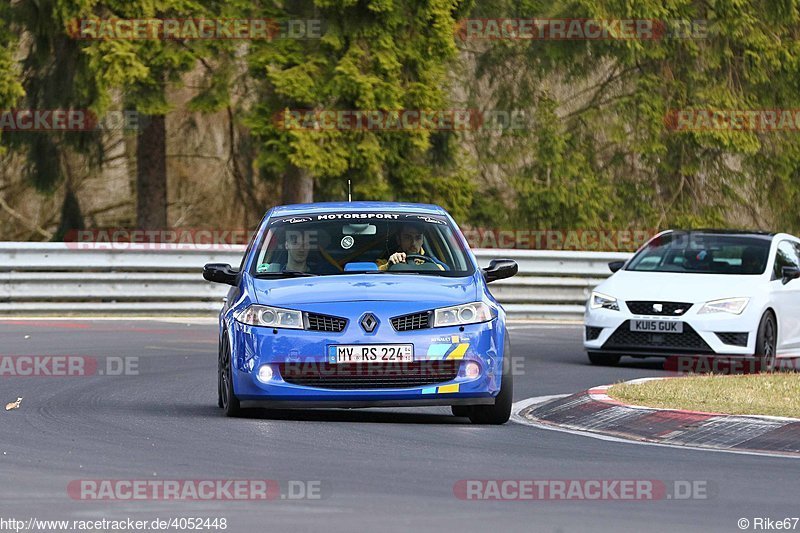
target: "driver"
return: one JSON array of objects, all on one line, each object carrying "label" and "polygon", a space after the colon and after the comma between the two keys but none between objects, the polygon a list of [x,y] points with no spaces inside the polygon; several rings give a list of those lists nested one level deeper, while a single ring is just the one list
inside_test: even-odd
[{"label": "driver", "polygon": [[751,246],[744,249],[742,256],[741,269],[744,274],[757,274],[763,272],[764,268],[764,255],[760,249],[753,246]]},{"label": "driver", "polygon": [[[389,256],[388,260],[384,259],[379,259],[376,261],[381,271],[386,271],[390,266],[401,263],[406,263],[406,255],[427,255],[422,247],[423,241],[423,234],[422,229],[418,224],[412,223],[404,223],[398,234],[399,250]],[[413,258],[413,264],[420,265],[427,262],[421,259]],[[441,265],[436,264],[440,270],[445,270]]]}]

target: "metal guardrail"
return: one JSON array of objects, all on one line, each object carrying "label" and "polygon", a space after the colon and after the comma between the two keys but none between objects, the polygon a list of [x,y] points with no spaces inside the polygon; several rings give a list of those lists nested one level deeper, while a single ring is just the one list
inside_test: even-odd
[{"label": "metal guardrail", "polygon": [[[92,245],[81,243],[24,243],[2,242],[0,246],[0,316],[29,315],[190,315],[213,316],[219,309],[228,287],[204,281],[201,274],[202,265],[212,262],[240,265],[244,246],[203,249],[193,245],[164,245],[167,250],[137,249],[135,245],[120,244]],[[491,291],[503,304],[511,318],[580,319],[591,289],[610,274],[607,262],[627,259],[631,254],[623,253],[509,250],[496,249],[473,249],[480,265],[486,265],[493,258],[505,257],[516,260],[520,267],[518,276],[490,284]]]}]

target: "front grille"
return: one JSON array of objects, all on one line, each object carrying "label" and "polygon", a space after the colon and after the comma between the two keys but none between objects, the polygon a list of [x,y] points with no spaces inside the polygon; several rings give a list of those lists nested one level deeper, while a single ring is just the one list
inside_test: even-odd
[{"label": "front grille", "polygon": [[[692,307],[692,303],[671,302],[649,301],[626,301],[626,305],[633,314],[640,315],[648,315],[655,316],[659,315],[672,316],[682,316]],[[656,311],[653,305],[661,305],[661,311]]]},{"label": "front grille", "polygon": [[392,318],[391,322],[395,330],[399,332],[413,330],[426,329],[430,327],[431,311],[426,311],[424,312],[411,314]]},{"label": "front grille", "polygon": [[343,318],[313,313],[307,313],[308,330],[328,332],[339,332],[343,331],[347,324],[347,320]]},{"label": "front grille", "polygon": [[748,332],[716,332],[716,334],[721,341],[726,344],[730,345],[746,347],[748,342]]},{"label": "front grille", "polygon": [[630,331],[630,323],[628,319],[620,325],[603,345],[603,349],[614,350],[635,350],[639,351],[656,349],[698,353],[714,353],[708,345],[688,323],[683,323],[683,333],[655,333]]},{"label": "front grille", "polygon": [[457,377],[460,364],[460,360],[438,360],[401,363],[345,363],[341,364],[319,363],[285,363],[279,365],[281,376],[285,382],[295,385],[327,389],[363,389],[408,388],[438,384],[451,381]]},{"label": "front grille", "polygon": [[599,327],[585,326],[586,334],[586,341],[596,340],[599,336],[603,328]]}]

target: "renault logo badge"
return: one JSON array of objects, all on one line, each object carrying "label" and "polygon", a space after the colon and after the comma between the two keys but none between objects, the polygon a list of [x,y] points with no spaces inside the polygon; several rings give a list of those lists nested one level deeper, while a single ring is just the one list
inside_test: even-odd
[{"label": "renault logo badge", "polygon": [[371,313],[366,313],[362,318],[360,322],[361,326],[364,330],[364,331],[368,333],[372,333],[378,325],[378,321],[375,316]]}]

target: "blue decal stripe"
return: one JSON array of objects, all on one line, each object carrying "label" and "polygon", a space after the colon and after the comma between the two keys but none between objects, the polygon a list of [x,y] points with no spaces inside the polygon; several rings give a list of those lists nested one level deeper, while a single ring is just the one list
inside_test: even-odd
[{"label": "blue decal stripe", "polygon": [[429,346],[428,350],[427,355],[437,357],[445,355],[452,345],[447,343],[434,343]]}]

